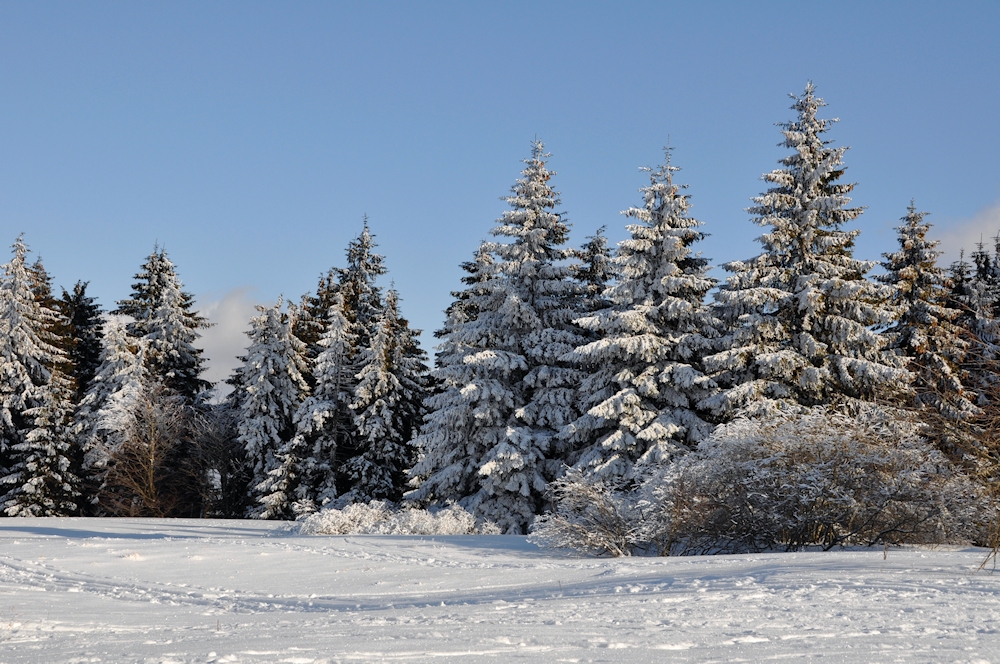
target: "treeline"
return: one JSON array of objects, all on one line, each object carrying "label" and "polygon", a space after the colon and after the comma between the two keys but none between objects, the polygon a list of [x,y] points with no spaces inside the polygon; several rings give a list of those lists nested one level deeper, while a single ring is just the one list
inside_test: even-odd
[{"label": "treeline", "polygon": [[[573,249],[542,144],[536,142],[490,239],[475,251],[441,330],[432,372],[399,308],[398,295],[375,284],[386,271],[367,226],[347,250],[347,267],[331,269],[300,303],[261,308],[248,333],[251,341],[224,404],[209,404],[196,340],[203,325],[164,251],[156,249],[137,276],[132,295],[104,319],[82,284],[56,300],[40,263],[28,267],[20,238],[4,271],[0,319],[5,327],[2,375],[4,508],[8,514],[214,515],[290,519],[325,508],[381,499],[431,507],[454,502],[507,532],[526,532],[540,514],[550,540],[561,544],[595,529],[593,509],[603,509],[635,536],[620,551],[663,546],[663,532],[682,533],[686,542],[703,541],[692,523],[735,523],[738,518],[692,508],[724,501],[734,511],[767,492],[744,484],[705,482],[736,461],[792,477],[813,467],[767,466],[767,460],[820,458],[773,445],[775,440],[800,440],[804,421],[814,437],[832,436],[843,469],[886,449],[885,479],[933,464],[946,469],[953,495],[985,496],[995,479],[998,352],[1000,348],[1000,253],[983,245],[944,270],[923,213],[911,204],[898,228],[899,248],[879,263],[853,258],[857,230],[846,229],[863,211],[851,206],[843,153],[825,137],[832,123],[817,116],[823,104],[811,85],[793,102],[794,119],[780,125],[789,154],[764,179],[770,184],[749,209],[753,222],[765,228],[758,256],[722,265],[730,275],[720,283],[697,248],[705,235],[669,155],[650,175],[639,205],[626,209],[629,237],[612,250],[600,231]],[[851,513],[791,535],[787,525],[749,525],[779,542],[842,541]],[[638,528],[631,516],[639,503],[694,518]],[[962,524],[990,518],[976,497]],[[894,512],[885,504],[879,514],[900,513],[927,525],[926,510]],[[791,524],[812,509],[787,500]],[[853,434],[839,418],[857,420],[858,446],[845,445]],[[790,428],[754,429],[751,423],[787,421]],[[838,488],[843,495],[863,495],[860,487]],[[737,442],[768,438],[751,450]],[[935,502],[923,493],[908,504]]]}]

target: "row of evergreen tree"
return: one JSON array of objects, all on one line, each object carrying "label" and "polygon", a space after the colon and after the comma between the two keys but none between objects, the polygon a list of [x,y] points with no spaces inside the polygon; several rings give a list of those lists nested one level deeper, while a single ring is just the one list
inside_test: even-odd
[{"label": "row of evergreen tree", "polygon": [[346,268],[333,268],[301,303],[261,308],[251,322],[250,345],[231,381],[234,390],[223,404],[209,404],[196,339],[204,326],[165,252],[157,248],[138,274],[132,295],[105,319],[82,283],[56,301],[41,263],[25,265],[25,246],[19,238],[0,285],[0,324],[4,325],[0,462],[7,514],[142,513],[292,518],[328,505],[383,499],[431,506],[454,502],[509,532],[523,532],[548,504],[547,488],[568,469],[614,482],[633,482],[698,445],[719,423],[837,403],[908,404],[951,422],[974,420],[989,402],[1000,335],[1000,252],[980,247],[944,272],[924,214],[911,205],[898,229],[900,249],[884,255],[881,274],[870,276],[877,263],[853,258],[857,231],[844,228],[863,213],[848,198],[855,185],[843,182],[845,150],[825,138],[832,122],[816,116],[824,104],[810,84],[794,101],[795,119],[780,125],[788,155],[764,178],[771,186],[749,208],[753,222],[765,228],[757,257],[722,265],[730,276],[718,282],[697,246],[706,237],[669,157],[649,174],[641,205],[626,210],[629,236],[612,252],[600,231],[574,250],[541,142],[536,142],[507,201],[510,207],[464,268],[466,275],[447,312],[433,372],[400,310],[398,294],[376,284],[387,271],[367,227],[348,247]]},{"label": "row of evergreen tree", "polygon": [[0,493],[5,514],[17,516],[92,514],[177,516],[253,516],[263,518],[295,518],[337,498],[341,501],[400,500],[406,472],[416,459],[409,443],[420,425],[428,382],[426,356],[399,310],[396,290],[384,293],[375,281],[386,273],[383,256],[378,255],[366,221],[362,234],[348,246],[348,268],[332,268],[299,305],[262,307],[251,321],[250,342],[241,366],[229,381],[234,389],[223,403],[211,403],[212,385],[202,379],[203,359],[195,342],[208,323],[198,315],[166,252],[157,246],[138,272],[130,297],[105,316],[82,282],[58,299],[52,297],[51,281],[40,260],[28,266],[26,245],[19,236],[0,284],[4,332],[3,427],[0,451]]}]

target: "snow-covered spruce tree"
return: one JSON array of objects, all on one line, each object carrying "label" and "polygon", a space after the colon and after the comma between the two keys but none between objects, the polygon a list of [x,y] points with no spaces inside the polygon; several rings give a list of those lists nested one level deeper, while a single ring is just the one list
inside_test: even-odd
[{"label": "snow-covered spruce tree", "polygon": [[605,296],[605,291],[616,275],[616,270],[604,231],[607,227],[601,226],[593,236],[587,236],[587,240],[576,254],[580,264],[572,266],[575,280],[585,288],[581,304],[582,311],[593,312],[610,306],[610,302]]},{"label": "snow-covered spruce tree", "polygon": [[327,273],[319,278],[316,293],[307,293],[302,296],[292,330],[294,335],[306,344],[308,356],[313,360],[322,351],[318,343],[326,328],[327,317],[335,297],[340,297],[339,309],[343,311],[343,299],[340,293],[340,286],[337,280],[338,274],[338,268],[331,268]]},{"label": "snow-covered spruce tree", "polygon": [[417,436],[425,420],[427,412],[425,404],[427,397],[437,388],[434,380],[429,377],[428,355],[420,344],[419,340],[422,330],[411,328],[408,320],[398,312],[398,293],[392,288],[397,310],[395,332],[398,345],[395,351],[398,355],[394,360],[398,375],[405,388],[400,406],[402,429],[407,432],[407,439],[411,446],[413,439]]},{"label": "snow-covered spruce tree", "polygon": [[391,289],[386,296],[383,310],[379,316],[370,347],[362,351],[354,402],[350,406],[355,413],[358,436],[358,454],[344,462],[344,471],[349,487],[342,499],[343,503],[382,500],[400,501],[407,472],[415,460],[415,449],[410,445],[421,417],[424,393],[423,378],[427,368],[413,349],[416,345],[408,326],[403,324],[398,313],[398,294]]},{"label": "snow-covered spruce tree", "polygon": [[347,253],[347,267],[339,270],[339,292],[343,295],[345,313],[349,322],[356,326],[355,330],[358,336],[359,348],[367,347],[374,332],[378,316],[382,308],[382,291],[376,284],[378,277],[386,274],[383,256],[373,252],[377,245],[369,229],[367,216],[365,216],[362,233],[348,244]]},{"label": "snow-covered spruce tree", "polygon": [[84,396],[74,413],[72,429],[77,446],[83,453],[82,471],[87,512],[99,513],[104,484],[111,460],[122,445],[133,418],[135,407],[149,386],[142,356],[144,343],[127,334],[126,323],[120,318],[110,318],[104,326],[104,346],[100,356],[100,362]]},{"label": "snow-covered spruce tree", "polygon": [[757,257],[724,265],[731,274],[717,294],[717,313],[729,327],[721,345],[722,351],[706,359],[706,367],[724,390],[706,402],[720,417],[763,414],[784,408],[806,407],[830,402],[839,397],[867,400],[905,386],[910,377],[901,358],[885,348],[886,341],[877,330],[892,323],[897,311],[887,302],[894,289],[870,282],[865,275],[876,263],[853,259],[853,245],[859,230],[845,231],[841,227],[861,215],[862,208],[847,208],[854,185],[839,182],[846,168],[841,161],[846,148],[832,148],[824,137],[832,121],[815,117],[824,102],[814,94],[814,86],[809,82],[802,97],[793,97],[797,119],[779,125],[791,154],[780,161],[783,167],[762,176],[774,186],[755,199],[750,211],[756,224],[770,228],[759,238],[764,250]]},{"label": "snow-covered spruce tree", "polygon": [[250,516],[269,519],[294,518],[295,489],[299,480],[298,467],[278,457],[295,434],[293,417],[308,390],[303,375],[307,368],[303,355],[305,346],[289,332],[295,311],[281,312],[281,300],[273,307],[258,307],[259,315],[251,318],[251,330],[247,332],[251,341],[237,373],[240,401],[238,405],[238,438],[244,447],[252,465],[251,495],[253,499]]},{"label": "snow-covered spruce tree", "polygon": [[913,385],[918,406],[924,405],[932,407],[949,419],[962,420],[976,415],[980,410],[974,404],[975,398],[963,386],[960,366],[970,345],[955,322],[961,312],[947,307],[947,278],[936,262],[941,253],[936,248],[939,242],[926,239],[931,224],[924,222],[925,213],[918,212],[912,203],[897,230],[900,249],[896,252],[883,254],[885,274],[877,276],[878,280],[895,287],[894,301],[901,313],[896,325],[884,333],[889,340],[889,348],[908,359],[908,366],[914,377]]},{"label": "snow-covered spruce tree", "polygon": [[441,503],[462,499],[467,507],[479,490],[479,466],[488,449],[486,438],[480,431],[494,426],[489,394],[479,387],[466,390],[477,375],[477,368],[464,360],[476,352],[473,336],[464,334],[466,327],[478,317],[478,304],[486,293],[486,282],[496,276],[492,268],[493,258],[484,245],[476,250],[474,260],[463,263],[461,267],[467,274],[460,279],[466,288],[451,293],[455,300],[446,310],[446,324],[434,334],[442,342],[436,347],[435,366],[429,377],[437,383],[437,390],[428,396],[424,404],[427,414],[419,435],[412,443],[419,452],[418,462],[410,471],[410,485],[418,488],[406,494],[407,501]]},{"label": "snow-covered spruce tree", "polygon": [[996,244],[1000,244],[1000,237],[994,239],[995,243],[993,252],[989,251],[983,241],[978,242],[975,249],[970,255],[973,267],[972,279],[976,283],[979,300],[979,307],[992,318],[996,319],[1000,305],[1000,267],[997,253],[1000,249]]},{"label": "snow-covered spruce tree", "polygon": [[[66,404],[55,403],[67,397],[60,389],[65,379],[54,375],[54,369],[66,362],[65,353],[54,344],[55,337],[51,330],[62,320],[56,312],[38,303],[34,290],[36,283],[35,275],[26,264],[27,248],[20,235],[14,243],[12,260],[3,266],[3,274],[0,280],[0,477],[4,478],[7,488],[22,486],[32,478],[25,476],[26,436],[38,426],[45,426],[57,408],[70,407]],[[20,466],[14,476],[14,465]],[[36,423],[36,417],[45,420]]]},{"label": "snow-covered spruce tree", "polygon": [[[484,243],[483,249],[494,256],[488,275],[470,299],[475,309],[475,319],[455,325],[447,341],[463,353],[462,362],[437,375],[445,379],[446,391],[431,405],[445,411],[431,414],[420,443],[424,456],[412,472],[419,486],[410,499],[439,503],[454,499],[478,516],[494,522],[507,533],[523,532],[542,506],[547,481],[559,471],[564,460],[553,442],[557,430],[577,417],[574,401],[579,374],[560,358],[584,341],[581,332],[571,322],[579,313],[582,288],[572,280],[572,269],[564,263],[574,253],[564,246],[570,229],[556,208],[559,196],[550,186],[543,145],[536,141],[522,174],[507,200],[512,209],[505,212],[492,234],[512,241]],[[459,436],[467,437],[456,450],[445,446]]]},{"label": "snow-covered spruce tree", "polygon": [[112,313],[131,316],[134,320],[129,326],[130,335],[148,340],[145,360],[151,376],[164,384],[166,388],[183,397],[187,403],[192,403],[200,393],[210,388],[211,384],[199,377],[203,369],[202,351],[193,345],[200,335],[198,330],[207,327],[208,323],[192,309],[194,297],[184,291],[175,268],[163,249],[156,247],[135,277],[131,298],[119,301],[117,309]]},{"label": "snow-covered spruce tree", "polygon": [[980,242],[972,256],[973,264],[966,261],[964,251],[960,255],[960,259],[950,266],[950,289],[947,306],[961,312],[955,322],[969,339],[970,344],[961,366],[966,375],[964,386],[978,392],[977,405],[986,405],[990,400],[988,393],[993,392],[997,385],[997,363],[1000,359],[1000,321],[997,317],[999,304],[997,300],[1000,270],[994,268],[997,261],[997,254],[992,261]]},{"label": "snow-covered spruce tree", "polygon": [[42,258],[38,257],[34,262],[26,268],[31,282],[31,288],[36,303],[46,312],[54,312],[55,316],[48,315],[42,336],[61,351],[49,368],[54,372],[60,372],[66,377],[72,379],[73,375],[73,368],[71,356],[74,346],[74,341],[70,332],[70,325],[53,295],[52,280],[44,265]]},{"label": "snow-covered spruce tree", "polygon": [[355,352],[356,336],[344,314],[342,298],[337,294],[332,297],[325,319],[325,329],[315,344],[320,350],[312,366],[313,386],[311,394],[302,401],[293,418],[296,434],[281,455],[283,464],[296,464],[297,468],[286,469],[285,474],[298,473],[300,479],[293,508],[297,514],[308,513],[326,505],[337,496],[338,450],[356,448],[351,439],[355,434],[354,413],[349,409],[353,399],[353,388],[356,383]]},{"label": "snow-covered spruce tree", "polygon": [[460,280],[467,288],[450,292],[454,300],[445,310],[446,318],[444,326],[434,332],[434,337],[445,340],[437,347],[435,358],[435,366],[441,369],[456,362],[460,363],[462,354],[453,343],[449,341],[453,332],[460,326],[475,319],[478,313],[476,297],[483,294],[481,285],[493,276],[492,269],[493,258],[484,245],[476,250],[473,260],[462,263],[460,267],[466,274]]},{"label": "snow-covered spruce tree", "polygon": [[77,281],[71,294],[64,289],[61,298],[55,301],[56,308],[68,323],[68,335],[71,341],[69,356],[71,367],[71,376],[75,383],[76,392],[74,400],[77,404],[82,400],[101,363],[103,324],[102,311],[95,298],[86,294],[87,282]]},{"label": "snow-covered spruce tree", "polygon": [[3,506],[5,513],[10,516],[73,516],[80,512],[81,481],[79,477],[80,464],[70,429],[72,408],[71,397],[71,381],[56,370],[41,391],[37,405],[24,412],[32,425],[25,432],[23,441],[12,446],[10,451],[11,467],[9,474],[1,480],[7,490]]},{"label": "snow-covered spruce tree", "polygon": [[635,463],[663,462],[692,448],[712,431],[698,405],[715,392],[715,383],[702,372],[701,359],[712,347],[715,323],[703,301],[715,282],[708,274],[709,262],[695,251],[695,244],[704,238],[700,222],[688,215],[689,198],[673,180],[674,166],[670,164],[668,148],[664,165],[650,172],[650,184],[641,189],[645,206],[630,208],[622,213],[637,222],[628,226],[631,237],[620,243],[614,263],[620,278],[605,293],[612,306],[575,321],[597,338],[567,355],[587,376],[581,385],[581,400],[586,412],[560,433],[575,449],[574,464],[584,474],[598,479],[630,478]]}]

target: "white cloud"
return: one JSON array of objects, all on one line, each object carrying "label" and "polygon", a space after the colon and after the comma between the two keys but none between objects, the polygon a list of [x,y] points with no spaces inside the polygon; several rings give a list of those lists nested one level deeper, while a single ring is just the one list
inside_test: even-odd
[{"label": "white cloud", "polygon": [[201,315],[207,318],[214,326],[201,331],[201,337],[196,344],[204,350],[203,356],[206,361],[206,369],[202,377],[216,384],[217,394],[220,398],[231,390],[223,381],[228,378],[239,363],[237,356],[242,355],[249,342],[245,332],[249,327],[250,318],[256,314],[255,303],[250,297],[253,288],[239,288],[226,293],[221,300],[209,301],[196,307]]},{"label": "white cloud", "polygon": [[[1000,231],[1000,202],[980,211],[972,219],[950,223],[947,227],[934,225],[930,234],[934,239],[940,240],[939,249],[945,253],[939,261],[939,265],[946,267],[958,259],[960,250],[964,249],[967,257],[980,241],[984,242],[988,248],[992,249],[993,239]],[[927,220],[933,222],[933,216]]]}]

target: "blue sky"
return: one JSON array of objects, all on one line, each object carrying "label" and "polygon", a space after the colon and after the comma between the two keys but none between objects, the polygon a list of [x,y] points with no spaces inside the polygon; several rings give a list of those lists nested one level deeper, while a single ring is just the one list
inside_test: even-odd
[{"label": "blue sky", "polygon": [[787,93],[799,93],[810,78],[828,103],[825,116],[842,118],[829,135],[836,145],[849,145],[847,178],[858,183],[854,200],[868,209],[859,221],[858,257],[875,258],[895,248],[893,228],[913,197],[950,251],[1000,230],[1000,46],[1000,3],[607,2],[131,3],[4,2],[0,11],[0,242],[11,243],[21,230],[60,286],[84,279],[106,307],[128,294],[133,275],[156,241],[164,245],[201,308],[221,324],[205,336],[217,380],[244,344],[240,332],[255,303],[302,295],[331,265],[344,265],[344,249],[367,213],[409,319],[429,332],[439,326],[464,262],[487,235],[536,135],[545,141],[576,245],[603,224],[615,242],[625,236],[620,210],[640,202],[636,190],[647,181],[637,167],[658,164],[668,139],[692,198],[694,216],[707,223],[703,253],[717,263],[754,256],[760,231],[743,211],[783,152],[775,123],[791,118]]}]

